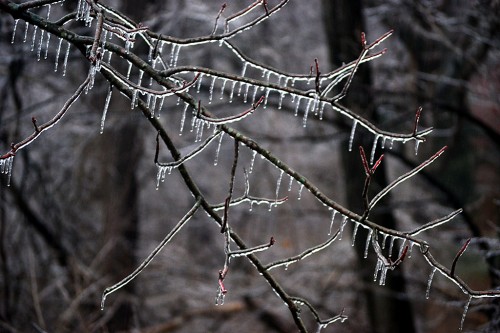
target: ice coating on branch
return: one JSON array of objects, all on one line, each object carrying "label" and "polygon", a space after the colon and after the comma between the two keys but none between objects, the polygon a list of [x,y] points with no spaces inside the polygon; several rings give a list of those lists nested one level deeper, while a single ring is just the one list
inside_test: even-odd
[{"label": "ice coating on branch", "polygon": [[10,186],[10,181],[12,173],[14,157],[14,155],[12,155],[4,159],[0,159],[0,174],[4,174],[7,175],[7,186]]}]

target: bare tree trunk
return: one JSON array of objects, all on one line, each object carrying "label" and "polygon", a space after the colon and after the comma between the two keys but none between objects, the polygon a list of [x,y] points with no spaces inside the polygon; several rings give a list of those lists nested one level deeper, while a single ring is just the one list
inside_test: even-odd
[{"label": "bare tree trunk", "polygon": [[[358,240],[355,247],[358,258],[359,269],[363,281],[366,286],[365,291],[369,320],[373,332],[415,332],[412,309],[409,302],[400,296],[405,294],[405,280],[401,270],[396,270],[388,274],[385,288],[390,289],[389,293],[381,291],[380,287],[376,286],[373,281],[373,273],[375,265],[375,258],[371,256],[364,260],[365,242]],[[334,66],[340,66],[358,57],[361,51],[360,34],[364,31],[363,4],[361,0],[352,1],[346,0],[323,0],[323,9],[331,60]],[[348,95],[343,102],[355,112],[377,122],[377,118],[371,94],[371,74],[368,65],[362,65],[357,73]],[[353,148],[353,152],[346,152],[342,153],[346,183],[347,205],[360,213],[364,210],[361,195],[364,184],[362,166],[358,150]],[[369,217],[375,221],[389,228],[395,228],[396,221],[390,211],[378,212],[374,211]],[[387,183],[384,168],[379,168],[376,173],[373,186],[382,187]],[[370,146],[371,142],[356,140],[359,144],[365,147]],[[359,239],[367,235],[358,235]]]}]

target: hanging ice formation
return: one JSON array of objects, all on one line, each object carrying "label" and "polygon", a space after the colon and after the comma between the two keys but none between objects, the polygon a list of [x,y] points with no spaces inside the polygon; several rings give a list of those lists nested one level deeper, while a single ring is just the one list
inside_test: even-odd
[{"label": "hanging ice formation", "polygon": [[0,174],[4,174],[7,175],[7,186],[10,186],[10,181],[12,172],[14,157],[14,155],[12,155],[4,159],[0,159]]},{"label": "hanging ice formation", "polygon": [[112,94],[112,89],[113,89],[112,85],[111,85],[108,91],[108,93],[105,102],[102,117],[101,121],[100,134],[102,134],[104,130],[104,125],[106,117],[110,102]]}]

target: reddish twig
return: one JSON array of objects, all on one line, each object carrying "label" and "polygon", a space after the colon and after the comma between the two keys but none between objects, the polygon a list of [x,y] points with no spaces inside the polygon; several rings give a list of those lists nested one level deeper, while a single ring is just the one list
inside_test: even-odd
[{"label": "reddish twig", "polygon": [[467,248],[471,240],[470,237],[461,248],[458,252],[453,261],[450,271],[450,274],[453,278],[455,275],[455,270],[458,260],[465,251]]}]

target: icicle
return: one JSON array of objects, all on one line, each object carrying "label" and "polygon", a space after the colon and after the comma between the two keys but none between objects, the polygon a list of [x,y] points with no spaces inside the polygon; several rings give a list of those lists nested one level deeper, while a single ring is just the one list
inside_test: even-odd
[{"label": "icicle", "polygon": [[379,285],[384,286],[385,284],[388,268],[384,264],[381,269],[380,279],[379,281]]},{"label": "icicle", "polygon": [[373,165],[375,154],[379,137],[381,136],[377,135],[374,140],[374,141],[371,152],[370,159],[370,165]]},{"label": "icicle", "polygon": [[36,37],[38,29],[38,26],[35,26],[34,29],[32,37],[32,41],[30,50],[33,51],[34,51]]},{"label": "icicle", "polygon": [[165,96],[162,96],[160,102],[158,109],[157,118],[160,118],[161,114],[161,110],[162,110],[165,98]]},{"label": "icicle", "polygon": [[418,150],[420,142],[419,140],[415,140],[415,155],[418,155]]},{"label": "icicle", "polygon": [[224,92],[227,81],[227,79],[224,79],[223,82],[220,93],[220,100],[223,100]]},{"label": "icicle", "polygon": [[463,329],[463,326],[465,319],[467,313],[471,302],[473,297],[470,295],[468,300],[464,307],[464,311],[461,320],[460,327],[460,331],[464,330]]},{"label": "icicle", "polygon": [[265,94],[264,103],[263,109],[266,109],[267,108],[269,93],[270,93],[270,89],[266,88]]},{"label": "icicle", "polygon": [[173,167],[159,166],[158,165],[157,178],[157,183],[156,190],[160,189],[159,188],[160,181],[163,182],[165,181],[166,175],[168,171],[168,174],[171,174],[172,168]]},{"label": "icicle", "polygon": [[321,106],[319,114],[319,119],[322,120],[323,118],[324,111],[326,104],[325,102],[321,102]]},{"label": "icicle", "polygon": [[382,137],[381,148],[384,149],[385,147],[385,145],[387,137],[385,136]]},{"label": "icicle", "polygon": [[332,230],[336,214],[337,214],[337,211],[333,209],[332,215],[331,217],[331,221],[328,235],[331,235],[332,234]]},{"label": "icicle", "polygon": [[241,77],[244,77],[247,69],[248,63],[246,62],[244,62],[243,68],[241,73]]},{"label": "icicle", "polygon": [[410,244],[408,249],[407,258],[410,259],[412,254],[412,249],[415,243],[410,241]]},{"label": "icicle", "polygon": [[249,173],[252,173],[254,165],[257,152],[258,151],[253,150],[252,153],[251,161],[250,164]]},{"label": "icicle", "polygon": [[307,120],[309,111],[311,106],[312,101],[310,98],[309,100],[306,107],[304,114],[303,121],[303,127],[305,128],[307,125]]},{"label": "icicle", "polygon": [[278,105],[278,110],[281,110],[282,108],[282,104],[285,94],[286,93],[282,92],[281,91]]},{"label": "icicle", "polygon": [[282,169],[281,171],[277,181],[275,195],[275,201],[277,202],[279,194],[279,191],[283,175],[284,171]]},{"label": "icicle", "polygon": [[221,132],[219,139],[218,145],[217,146],[215,158],[214,162],[214,166],[217,166],[218,162],[219,155],[221,147],[222,141],[224,134],[224,132]]},{"label": "icicle", "polygon": [[301,184],[299,190],[298,194],[298,198],[296,199],[301,200],[302,193],[304,186],[304,184]]},{"label": "icicle", "polygon": [[383,234],[383,238],[381,244],[381,248],[384,249],[385,249],[386,241],[388,234]]},{"label": "icicle", "polygon": [[104,126],[106,117],[110,102],[111,99],[113,86],[111,84],[107,95],[105,102],[104,108],[101,121],[100,134],[102,134],[104,130]]},{"label": "icicle", "polygon": [[179,135],[183,135],[182,134],[184,127],[186,116],[187,110],[190,104],[186,103],[185,104],[182,115],[181,120],[180,128],[180,132]]},{"label": "icicle", "polygon": [[394,138],[391,139],[391,140],[389,149],[392,150],[393,148],[394,142]]},{"label": "icicle", "polygon": [[431,285],[433,280],[434,275],[436,271],[436,268],[433,268],[430,274],[428,279],[426,291],[425,298],[428,299],[429,299]]},{"label": "icicle", "polygon": [[209,91],[209,104],[211,104],[213,96],[214,87],[216,79],[216,77],[214,76],[211,83]]},{"label": "icicle", "polygon": [[248,84],[246,84],[246,86],[244,94],[244,103],[247,103],[247,99],[250,85]]},{"label": "icicle", "polygon": [[374,277],[373,281],[375,282],[377,279],[379,271],[382,269],[383,265],[384,265],[382,260],[379,258],[378,257],[377,263],[375,268]]},{"label": "icicle", "polygon": [[173,60],[173,65],[172,65],[173,67],[177,66],[179,55],[181,47],[180,43],[178,46],[177,44],[177,48],[174,55]]},{"label": "icicle", "polygon": [[151,113],[151,118],[155,117],[156,111],[156,105],[158,97],[157,95],[152,95],[151,100],[152,98],[151,109],[150,107]]},{"label": "icicle", "polygon": [[347,224],[347,220],[348,218],[347,216],[343,216],[343,219],[340,226],[339,239],[340,241],[342,238],[344,229],[346,224]]},{"label": "icicle", "polygon": [[256,99],[256,95],[259,87],[258,86],[254,86],[253,94],[252,98],[252,102],[250,103],[254,104]]},{"label": "icicle", "polygon": [[273,73],[270,71],[268,71],[266,75],[266,82],[269,83],[270,79],[270,75]]},{"label": "icicle", "polygon": [[28,32],[29,28],[29,23],[27,22],[25,22],[25,30],[24,34],[23,43],[26,43],[27,39]]},{"label": "icicle", "polygon": [[139,76],[137,86],[141,87],[139,86],[141,86],[144,73],[144,71],[142,70],[139,71]]},{"label": "icicle", "polygon": [[69,41],[68,40],[63,64],[63,74],[61,75],[65,76],[66,74],[67,64],[69,56],[70,51],[70,47],[71,45]]},{"label": "icicle", "polygon": [[349,143],[348,150],[351,151],[352,151],[352,147],[354,138],[355,132],[357,125],[358,121],[356,120],[354,120],[351,131],[349,139]]},{"label": "icicle", "polygon": [[355,245],[355,241],[357,233],[359,227],[359,223],[355,222],[355,226],[353,231],[352,240],[352,244],[350,245],[354,246]]},{"label": "icicle", "polygon": [[303,96],[299,96],[297,99],[296,104],[294,116],[297,116],[298,114],[298,112],[300,104],[302,97]]},{"label": "icicle", "polygon": [[11,40],[11,44],[14,44],[15,38],[17,27],[19,20],[20,19],[15,19],[15,23],[14,24],[12,36]]},{"label": "icicle", "polygon": [[6,174],[7,176],[7,186],[10,186],[10,181],[12,173],[14,156],[12,155],[5,159],[0,159],[0,173],[2,174]]},{"label": "icicle", "polygon": [[232,84],[232,86],[230,92],[229,103],[232,103],[234,94],[234,92],[237,81],[233,81]]},{"label": "icicle", "polygon": [[289,192],[291,191],[294,178],[290,175],[289,178],[288,192]]},{"label": "icicle", "polygon": [[368,254],[369,247],[371,240],[373,232],[373,229],[370,229],[367,237],[365,247],[364,254],[364,258],[367,258]]},{"label": "icicle", "polygon": [[196,91],[198,93],[200,93],[202,81],[204,74],[205,73],[200,73],[200,76],[198,77]]},{"label": "icicle", "polygon": [[134,109],[136,107],[138,95],[138,90],[136,89],[134,89],[132,93],[131,105],[131,109]]},{"label": "icicle", "polygon": [[49,45],[51,37],[51,35],[49,32],[47,35],[47,38],[45,50],[44,59],[47,59],[48,57]]},{"label": "icicle", "polygon": [[57,72],[58,68],[58,62],[61,48],[63,39],[61,38],[59,38],[59,41],[58,46],[56,52],[55,63],[55,67],[54,72]]},{"label": "icicle", "polygon": [[390,244],[388,252],[389,258],[393,257],[392,256],[393,248],[395,240],[395,237],[391,237]]},{"label": "icicle", "polygon": [[107,63],[110,64],[113,53],[113,52],[108,51],[108,56]]},{"label": "icicle", "polygon": [[132,62],[128,61],[127,60],[128,64],[128,67],[126,77],[127,80],[131,79],[130,78],[131,70],[133,65]]}]

